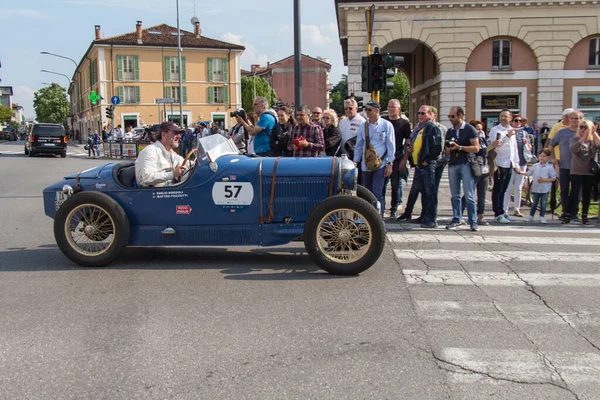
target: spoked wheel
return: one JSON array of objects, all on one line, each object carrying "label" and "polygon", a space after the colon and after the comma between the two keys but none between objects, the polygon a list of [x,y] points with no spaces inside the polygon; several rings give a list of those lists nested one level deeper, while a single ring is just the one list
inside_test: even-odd
[{"label": "spoked wheel", "polygon": [[117,257],[122,248],[126,246],[129,239],[130,228],[128,220],[123,210],[115,201],[105,194],[96,192],[82,192],[73,196],[63,203],[57,212],[54,225],[55,238],[60,249],[71,261],[83,266],[98,267],[107,265]]},{"label": "spoked wheel", "polygon": [[304,238],[307,251],[316,264],[321,268],[332,274],[349,275],[359,274],[369,268],[377,261],[383,250],[385,242],[385,230],[383,222],[377,210],[365,200],[356,197],[346,196],[337,196],[327,199],[322,202],[313,210],[308,219],[304,231]]}]

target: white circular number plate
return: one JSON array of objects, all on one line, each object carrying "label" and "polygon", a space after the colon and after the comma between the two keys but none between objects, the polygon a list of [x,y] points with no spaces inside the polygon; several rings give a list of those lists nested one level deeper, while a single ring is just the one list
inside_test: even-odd
[{"label": "white circular number plate", "polygon": [[253,202],[254,193],[252,185],[250,182],[237,182],[216,182],[213,187],[212,192],[212,196],[213,200],[216,205],[249,205]]}]

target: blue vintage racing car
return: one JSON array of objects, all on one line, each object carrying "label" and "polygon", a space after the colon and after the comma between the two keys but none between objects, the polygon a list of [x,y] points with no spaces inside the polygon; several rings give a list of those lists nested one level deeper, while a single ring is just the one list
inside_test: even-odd
[{"label": "blue vintage racing car", "polygon": [[105,266],[112,262],[125,246],[280,246],[302,237],[308,253],[317,266],[333,274],[357,274],[371,267],[379,259],[385,243],[385,227],[379,214],[377,200],[368,190],[357,184],[357,167],[345,157],[307,158],[261,158],[241,155],[233,142],[217,134],[200,139],[196,149],[188,155],[190,166],[181,183],[167,187],[135,187],[135,165],[131,162],[109,163],[68,176],[43,190],[45,214],[54,219],[54,235],[59,248],[71,260],[79,265],[93,267]]}]

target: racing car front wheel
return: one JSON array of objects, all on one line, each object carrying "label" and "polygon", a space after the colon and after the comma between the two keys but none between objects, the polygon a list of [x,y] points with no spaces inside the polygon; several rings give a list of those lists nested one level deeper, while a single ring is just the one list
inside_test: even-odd
[{"label": "racing car front wheel", "polygon": [[97,192],[80,192],[67,199],[57,211],[54,223],[54,233],[57,244],[61,251],[72,261],[82,266],[89,267],[104,267],[114,260],[129,241],[130,231],[129,221],[122,207],[106,194]]},{"label": "racing car front wheel", "polygon": [[304,241],[308,254],[319,267],[332,274],[345,275],[356,275],[371,267],[379,258],[383,250],[385,242],[385,228],[381,217],[375,208],[365,200],[357,197],[345,196],[334,196],[323,201],[314,208],[307,220],[304,230]]}]

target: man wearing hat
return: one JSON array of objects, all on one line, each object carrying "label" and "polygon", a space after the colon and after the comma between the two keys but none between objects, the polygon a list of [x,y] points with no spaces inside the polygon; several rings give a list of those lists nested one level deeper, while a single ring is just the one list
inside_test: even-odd
[{"label": "man wearing hat", "polygon": [[183,166],[184,158],[177,153],[180,144],[181,136],[185,131],[172,122],[169,121],[159,124],[157,140],[152,144],[144,148],[140,153],[135,163],[135,169],[137,185],[141,187],[153,186],[155,187],[172,186],[179,182],[182,175],[189,166]]},{"label": "man wearing hat", "polygon": [[[395,133],[393,125],[388,121],[380,118],[380,104],[376,101],[370,100],[365,104],[365,109],[367,116],[367,120],[358,128],[356,145],[354,155],[354,162],[361,162],[362,170],[362,184],[374,194],[381,206],[381,213],[382,219],[385,208],[385,199],[383,195],[383,189],[386,177],[392,175],[392,167],[395,156]],[[382,162],[380,167],[373,171],[368,170],[364,157],[366,142],[365,128],[367,125],[370,145],[374,148]]]}]

